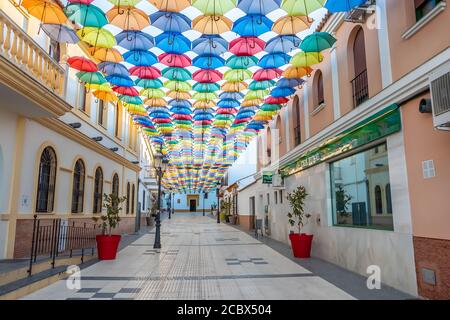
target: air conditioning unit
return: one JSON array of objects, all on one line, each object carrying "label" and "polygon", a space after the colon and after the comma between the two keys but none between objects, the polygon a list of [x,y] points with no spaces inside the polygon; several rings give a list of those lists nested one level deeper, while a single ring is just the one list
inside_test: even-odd
[{"label": "air conditioning unit", "polygon": [[430,85],[432,106],[433,120],[434,127],[441,130],[445,130],[450,131],[450,64],[448,64],[430,75]]},{"label": "air conditioning unit", "polygon": [[361,6],[357,7],[349,12],[348,13],[344,19],[346,22],[357,23],[365,23],[366,21],[367,16],[375,12],[376,11],[375,2],[374,0],[369,0],[362,4]]},{"label": "air conditioning unit", "polygon": [[272,177],[272,187],[275,188],[280,189],[284,189],[284,180],[281,174],[274,174]]}]

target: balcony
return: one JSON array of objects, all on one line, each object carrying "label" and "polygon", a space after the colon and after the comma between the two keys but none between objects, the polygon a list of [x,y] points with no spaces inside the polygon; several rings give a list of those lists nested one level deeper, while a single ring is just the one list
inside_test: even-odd
[{"label": "balcony", "polygon": [[367,70],[364,70],[351,81],[352,85],[353,99],[353,104],[354,108],[355,108],[364,102],[369,99],[369,92],[368,83]]},{"label": "balcony", "polygon": [[29,117],[54,117],[61,116],[71,108],[64,98],[65,94],[66,70],[54,60],[20,27],[13,21],[7,15],[4,11],[0,10],[0,94],[2,98],[2,107],[11,108],[12,112],[17,112],[25,115]]}]

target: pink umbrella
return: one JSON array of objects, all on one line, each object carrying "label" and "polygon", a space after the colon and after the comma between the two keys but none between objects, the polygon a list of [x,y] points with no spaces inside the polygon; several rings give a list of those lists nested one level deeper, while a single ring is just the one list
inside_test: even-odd
[{"label": "pink umbrella", "polygon": [[142,79],[155,79],[161,77],[161,71],[154,67],[150,66],[135,66],[130,69],[130,74],[138,77]]},{"label": "pink umbrella", "polygon": [[190,59],[187,55],[183,54],[164,53],[159,56],[158,57],[159,62],[165,65],[172,67],[184,68],[190,66],[192,63],[191,59]]},{"label": "pink umbrella", "polygon": [[196,71],[193,75],[193,80],[194,80],[201,83],[214,83],[219,81],[223,79],[223,74],[218,71],[210,69],[205,69],[207,70],[200,70]]},{"label": "pink umbrella", "polygon": [[192,116],[190,115],[177,114],[173,114],[172,117],[175,120],[192,120]]},{"label": "pink umbrella", "polygon": [[281,76],[283,72],[282,70],[276,68],[274,69],[261,69],[257,71],[254,73],[252,78],[257,81],[263,81],[272,80]]},{"label": "pink umbrella", "polygon": [[133,87],[113,86],[112,90],[120,94],[130,96],[139,96],[139,92]]},{"label": "pink umbrella", "polygon": [[92,3],[95,0],[68,0],[69,3],[76,3],[88,5]]},{"label": "pink umbrella", "polygon": [[229,47],[229,51],[234,54],[238,56],[251,56],[256,54],[264,50],[266,43],[262,40],[256,37],[240,37],[230,42]]},{"label": "pink umbrella", "polygon": [[288,98],[282,97],[276,97],[268,96],[270,97],[266,98],[264,102],[267,104],[281,104],[286,103],[290,100]]}]

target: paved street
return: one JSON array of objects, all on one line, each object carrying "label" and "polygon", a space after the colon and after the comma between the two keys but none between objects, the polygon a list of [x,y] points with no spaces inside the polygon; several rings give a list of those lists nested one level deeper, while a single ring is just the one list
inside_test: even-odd
[{"label": "paved street", "polygon": [[164,220],[162,228],[162,251],[153,250],[154,232],[142,236],[136,241],[119,252],[117,261],[101,261],[81,271],[81,289],[67,290],[65,279],[25,297],[27,299],[182,299],[353,299],[353,297],[334,285],[315,275],[249,235],[225,224],[218,225],[213,219],[199,215],[177,214],[170,220]]}]

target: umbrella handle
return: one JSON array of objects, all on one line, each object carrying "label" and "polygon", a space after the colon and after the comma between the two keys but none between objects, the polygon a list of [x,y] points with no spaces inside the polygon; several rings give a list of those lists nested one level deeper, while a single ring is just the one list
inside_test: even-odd
[{"label": "umbrella handle", "polygon": [[19,3],[17,3],[14,1],[13,0],[13,5],[17,8],[21,6],[23,1],[24,0],[20,0]]},{"label": "umbrella handle", "polygon": [[173,56],[172,54],[169,58],[169,60],[167,62],[169,65],[172,64],[173,60]]},{"label": "umbrella handle", "polygon": [[117,10],[118,8],[117,12],[119,15],[123,15],[125,12],[125,11],[123,8],[122,11],[120,7],[121,3],[120,5],[121,0],[119,0],[118,3]]},{"label": "umbrella handle", "polygon": [[[132,41],[133,41],[133,37],[129,38],[129,31],[131,30],[127,30],[126,37],[127,41],[131,42]],[[137,36],[134,40],[135,40],[135,44],[137,40],[136,41],[137,38]]]}]

